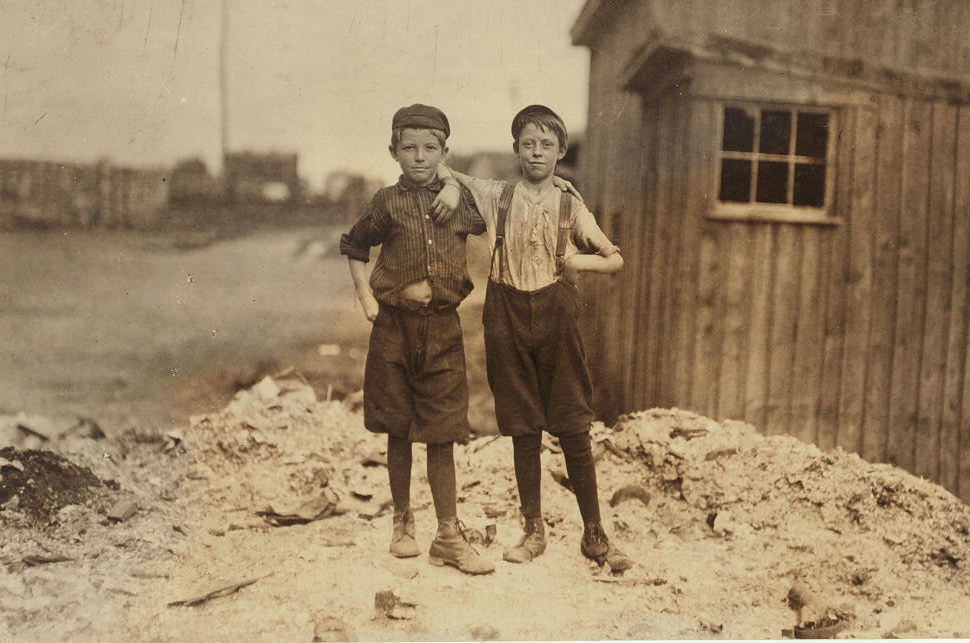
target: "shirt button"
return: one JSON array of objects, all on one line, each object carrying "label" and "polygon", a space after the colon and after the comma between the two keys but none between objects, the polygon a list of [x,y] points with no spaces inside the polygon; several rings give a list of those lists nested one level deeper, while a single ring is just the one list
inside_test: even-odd
[{"label": "shirt button", "polygon": [[429,237],[428,242],[429,245],[433,244],[432,238],[431,240]]},{"label": "shirt button", "polygon": [[425,218],[428,220],[430,220],[430,215],[425,215]]}]

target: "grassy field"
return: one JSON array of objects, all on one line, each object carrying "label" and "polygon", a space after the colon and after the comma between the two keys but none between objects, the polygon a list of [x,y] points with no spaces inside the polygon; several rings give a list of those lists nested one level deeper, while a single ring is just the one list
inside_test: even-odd
[{"label": "grassy field", "polygon": [[[319,227],[279,231],[260,231],[236,239],[186,239],[185,235],[104,231],[12,232],[0,233],[0,412],[57,415],[83,414],[95,419],[109,432],[134,426],[160,429],[185,422],[189,414],[220,407],[239,388],[264,375],[293,365],[324,395],[329,385],[337,396],[360,388],[369,327],[357,305],[345,261],[333,248],[340,229]],[[485,251],[478,239],[473,262],[478,288],[463,310],[475,420],[488,423],[491,413],[481,356],[480,304],[483,296]],[[317,349],[320,344],[338,344],[342,350],[338,356],[322,356]]]}]

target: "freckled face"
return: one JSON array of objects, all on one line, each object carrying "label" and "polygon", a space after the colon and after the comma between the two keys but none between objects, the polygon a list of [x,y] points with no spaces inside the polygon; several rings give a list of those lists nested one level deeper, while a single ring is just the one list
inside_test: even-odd
[{"label": "freckled face", "polygon": [[529,123],[520,131],[516,152],[524,177],[531,182],[540,182],[552,176],[555,170],[558,160],[563,158],[565,150],[561,149],[556,133]]},{"label": "freckled face", "polygon": [[393,158],[398,162],[405,177],[410,183],[420,186],[427,185],[434,181],[438,166],[447,151],[430,130],[422,129],[404,129],[396,149],[391,151]]}]

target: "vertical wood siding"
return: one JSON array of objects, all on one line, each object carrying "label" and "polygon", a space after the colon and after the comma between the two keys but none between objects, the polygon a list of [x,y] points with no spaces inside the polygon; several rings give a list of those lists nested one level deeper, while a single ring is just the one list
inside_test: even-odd
[{"label": "vertical wood siding", "polygon": [[[939,483],[970,502],[970,106],[935,102],[900,92],[876,95],[871,105],[852,104],[835,110],[837,141],[833,207],[841,226],[716,221],[706,217],[714,197],[720,105],[675,87],[647,102],[617,86],[623,65],[654,30],[698,43],[724,36],[897,68],[967,77],[970,60],[970,3],[959,0],[774,0],[631,2],[605,23],[591,51],[588,141],[584,149],[584,194],[606,232],[621,246],[626,266],[621,276],[584,276],[585,332],[593,370],[597,407],[608,420],[623,412],[660,405],[687,408],[713,417],[744,419],[767,433],[787,433],[825,448],[843,447],[873,461],[889,461]],[[745,83],[744,71],[735,70],[732,82]]]},{"label": "vertical wood siding", "polygon": [[[967,501],[970,495],[970,107],[882,95],[874,106],[839,109],[834,207],[843,224],[835,227],[774,223],[723,222],[705,217],[711,204],[719,106],[716,102],[681,96],[675,89],[642,108],[636,129],[641,142],[626,153],[640,154],[637,170],[602,183],[603,201],[618,213],[612,225],[623,246],[626,268],[611,289],[588,288],[591,310],[602,332],[590,338],[597,387],[615,391],[610,403],[600,407],[607,416],[657,405],[685,407],[714,417],[744,419],[769,434],[788,433],[826,448],[841,446],[874,461],[888,461],[940,483]],[[590,171],[617,172],[628,159],[603,148]],[[624,195],[623,180],[636,186],[637,196]],[[603,144],[591,139],[592,155]]]}]

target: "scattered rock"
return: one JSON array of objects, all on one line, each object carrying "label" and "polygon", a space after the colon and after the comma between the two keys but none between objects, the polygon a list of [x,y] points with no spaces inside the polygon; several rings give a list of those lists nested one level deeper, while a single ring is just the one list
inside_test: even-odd
[{"label": "scattered rock", "polygon": [[845,625],[843,620],[834,615],[825,617],[817,621],[813,621],[807,622],[802,625],[796,625],[793,630],[794,638],[799,639],[823,639],[834,638],[838,633],[842,631]]},{"label": "scattered rock", "polygon": [[88,417],[78,416],[77,421],[65,431],[61,434],[61,438],[69,436],[82,438],[99,440],[103,439],[107,436],[97,422]]},{"label": "scattered rock", "polygon": [[615,507],[624,501],[633,499],[638,500],[645,506],[649,507],[650,497],[650,493],[641,485],[631,484],[620,488],[614,493],[609,502],[611,507]]},{"label": "scattered rock", "polygon": [[167,452],[173,450],[184,442],[184,433],[180,430],[173,430],[166,433],[166,441],[164,445],[163,450]]},{"label": "scattered rock", "polygon": [[4,458],[0,458],[0,473],[3,469],[8,467],[16,470],[22,472],[24,471],[24,467],[19,460],[15,460],[11,461]]},{"label": "scattered rock", "polygon": [[331,616],[327,616],[317,619],[314,624],[313,635],[312,641],[315,643],[321,643],[351,641],[357,640],[350,631],[345,623],[339,619]]},{"label": "scattered rock", "polygon": [[108,512],[107,515],[108,520],[115,522],[122,522],[133,516],[137,510],[137,504],[133,501],[129,499],[122,499],[115,503]]},{"label": "scattered rock", "polygon": [[560,470],[555,469],[551,469],[549,472],[552,478],[559,484],[563,487],[571,491],[572,491],[572,487],[567,475]]},{"label": "scattered rock", "polygon": [[291,381],[281,382],[282,395],[289,400],[297,401],[309,407],[317,402],[317,397],[316,392],[313,387],[302,381]]},{"label": "scattered rock", "polygon": [[66,556],[54,554],[55,555],[33,555],[25,556],[22,560],[23,564],[29,567],[53,563],[73,561],[74,559]]},{"label": "scattered rock", "polygon": [[40,439],[43,442],[50,442],[51,429],[47,420],[40,418],[35,418],[33,422],[25,420],[17,423],[15,427],[27,435]]},{"label": "scattered rock", "polygon": [[284,526],[298,524],[303,524],[337,514],[339,498],[333,491],[328,488],[320,491],[320,493],[302,503],[294,509],[290,510],[276,511],[269,505],[255,513],[274,526]]},{"label": "scattered rock", "polygon": [[479,641],[495,641],[500,640],[501,636],[498,630],[489,626],[475,626],[470,631],[470,640]]},{"label": "scattered rock", "polygon": [[417,606],[417,602],[402,599],[391,589],[375,592],[374,604],[378,617],[406,620],[412,618],[414,610]]},{"label": "scattered rock", "polygon": [[366,467],[381,466],[387,466],[387,455],[379,451],[371,451],[361,462],[362,465]]},{"label": "scattered rock", "polygon": [[226,584],[191,598],[173,601],[168,603],[168,607],[191,606],[200,605],[213,599],[229,595],[257,582],[262,579],[272,575],[272,573],[261,576],[247,579],[242,581]]},{"label": "scattered rock", "polygon": [[393,501],[388,493],[379,497],[371,498],[366,507],[358,511],[358,516],[367,520],[372,520],[381,516],[390,511],[393,506]]},{"label": "scattered rock", "polygon": [[281,389],[272,377],[266,376],[255,385],[248,390],[259,399],[265,401],[275,399],[280,395]]}]

